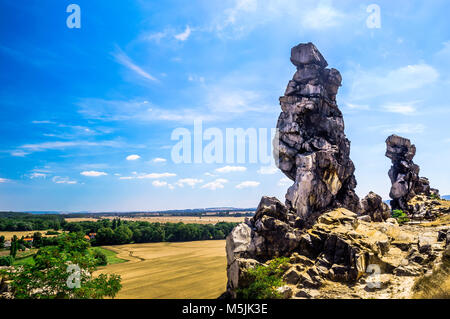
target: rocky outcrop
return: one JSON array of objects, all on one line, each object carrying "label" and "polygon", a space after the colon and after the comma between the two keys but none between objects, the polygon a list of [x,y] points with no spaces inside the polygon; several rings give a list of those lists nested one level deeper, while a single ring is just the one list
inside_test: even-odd
[{"label": "rocky outcrop", "polygon": [[377,222],[381,222],[386,220],[391,217],[391,211],[389,205],[383,202],[382,198],[378,195],[371,191],[361,202],[361,211],[360,216],[369,216],[371,221]]},{"label": "rocky outcrop", "polygon": [[277,125],[277,135],[274,141],[274,154],[277,165],[293,182],[286,195],[286,204],[288,209],[293,211],[309,225],[324,211],[337,207],[344,207],[354,211],[359,210],[359,200],[354,190],[356,186],[356,180],[354,176],[354,165],[349,156],[350,152],[350,141],[345,137],[343,116],[336,103],[336,96],[342,80],[339,70],[326,68],[327,62],[317,49],[311,42],[291,48],[291,62],[298,68],[293,78],[289,83],[284,96],[280,98],[282,112],[279,117]]},{"label": "rocky outcrop", "polygon": [[437,195],[434,194],[430,195],[417,195],[408,201],[408,210],[411,220],[433,220],[442,215],[450,213],[450,202],[443,200],[439,199]]},{"label": "rocky outcrop", "polygon": [[399,209],[405,211],[403,212],[411,213],[408,206],[408,202],[416,195],[430,195],[432,194],[439,195],[439,191],[431,188],[428,179],[424,177],[419,177],[420,167],[413,162],[413,159],[416,153],[416,148],[414,144],[411,144],[410,140],[396,135],[392,135],[387,138],[386,143],[387,147],[386,156],[392,160],[392,166],[389,171],[389,175],[392,185],[389,196],[392,198],[391,205],[392,209]]},{"label": "rocky outcrop", "polygon": [[[248,269],[257,266],[264,266],[276,257],[289,257],[282,279],[286,284],[276,290],[286,298],[323,298],[336,297],[336,293],[348,298],[371,297],[373,292],[382,291],[379,295],[388,298],[407,297],[416,277],[428,272],[434,263],[439,263],[450,239],[448,229],[427,229],[418,225],[401,225],[391,216],[389,206],[383,202],[380,196],[371,192],[360,202],[354,190],[356,186],[353,163],[350,158],[350,143],[345,136],[343,117],[336,103],[336,95],[342,79],[338,71],[334,69],[327,69],[327,62],[314,45],[309,43],[295,46],[291,52],[291,61],[298,69],[280,100],[282,110],[277,123],[278,132],[274,142],[274,154],[277,165],[293,182],[286,195],[285,205],[273,197],[263,197],[253,217],[235,228],[227,237],[227,291],[222,297],[236,297],[237,290],[249,284]],[[418,194],[424,194],[430,198],[436,197],[436,190],[431,189],[427,178],[419,178],[419,168],[412,160],[415,154],[415,146],[408,140],[394,135],[388,138],[386,156],[392,159],[393,166],[389,172],[392,183],[391,195],[394,208],[411,209],[409,201]]]}]

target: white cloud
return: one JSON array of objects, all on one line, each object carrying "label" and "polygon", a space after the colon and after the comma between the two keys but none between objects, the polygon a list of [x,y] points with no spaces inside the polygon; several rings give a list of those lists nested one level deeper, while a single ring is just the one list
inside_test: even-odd
[{"label": "white cloud", "polygon": [[158,187],[164,187],[168,185],[168,183],[164,181],[163,181],[155,180],[157,181],[153,181],[152,184],[153,186]]},{"label": "white cloud", "polygon": [[260,185],[260,182],[252,181],[245,181],[237,185],[236,186],[237,189],[250,188],[256,187]]},{"label": "white cloud", "polygon": [[378,131],[383,133],[384,134],[419,134],[424,132],[426,128],[426,126],[422,124],[402,123],[398,123],[400,124],[390,125],[382,125],[370,127],[369,129],[373,131]]},{"label": "white cloud", "polygon": [[124,145],[116,141],[102,141],[98,142],[82,141],[56,141],[54,142],[47,142],[32,144],[25,144],[19,147],[20,150],[17,150],[11,153],[14,156],[24,156],[32,152],[36,152],[50,150],[63,150],[68,148],[83,147],[98,147],[102,146],[109,147],[121,147]]},{"label": "white cloud", "polygon": [[44,173],[34,172],[31,174],[30,175],[30,179],[34,179],[43,178],[45,179],[47,176],[48,175]]},{"label": "white cloud", "polygon": [[0,183],[6,183],[10,181],[9,179],[1,178],[0,179]]},{"label": "white cloud", "polygon": [[201,188],[209,189],[211,190],[222,189],[224,188],[224,184],[228,182],[228,180],[224,179],[216,179],[216,180],[203,185]]},{"label": "white cloud", "polygon": [[386,112],[403,114],[404,115],[410,115],[416,113],[416,107],[413,105],[417,103],[418,102],[412,102],[408,103],[392,103],[383,105],[382,107]]},{"label": "white cloud", "polygon": [[80,173],[81,175],[89,177],[97,177],[109,175],[107,173],[98,171],[84,171]]},{"label": "white cloud", "polygon": [[242,166],[224,166],[226,167],[218,168],[215,171],[219,173],[223,173],[238,172],[242,172],[246,171],[247,168]]},{"label": "white cloud", "polygon": [[260,174],[265,175],[269,175],[276,174],[278,172],[278,168],[276,166],[270,165],[272,166],[261,166],[259,170],[257,172]]},{"label": "white cloud", "polygon": [[356,71],[346,77],[349,78],[354,78],[351,87],[350,97],[354,100],[365,99],[383,95],[399,93],[415,89],[419,89],[436,82],[439,77],[438,71],[431,66],[423,63],[420,64],[410,65],[389,71],[382,70],[376,71]]},{"label": "white cloud", "polygon": [[146,174],[140,175],[136,178],[141,179],[157,179],[162,178],[173,177],[177,175],[173,173],[149,173],[151,174]]},{"label": "white cloud", "polygon": [[206,176],[213,177],[214,177],[218,176],[209,172],[207,172],[203,174]]},{"label": "white cloud", "polygon": [[123,176],[118,179],[124,180],[139,179],[159,179],[177,176],[173,173],[153,173],[147,174],[145,173],[139,174],[136,172],[132,172],[133,173],[131,174],[135,176]]},{"label": "white cloud", "polygon": [[175,39],[182,41],[186,41],[189,37],[191,34],[192,29],[188,26],[187,25],[185,31],[179,34],[174,35]]},{"label": "white cloud", "polygon": [[282,187],[291,186],[293,183],[294,182],[287,177],[283,177],[285,178],[281,178],[277,184],[278,186]]},{"label": "white cloud", "polygon": [[156,82],[159,80],[145,71],[139,66],[133,62],[131,58],[129,58],[119,47],[117,51],[117,52],[113,53],[113,55],[116,61],[130,70],[134,72],[140,76],[148,80]]},{"label": "white cloud", "polygon": [[368,110],[370,109],[369,105],[365,105],[350,103],[346,103],[346,105],[349,109],[354,110]]},{"label": "white cloud", "polygon": [[156,163],[163,163],[167,162],[167,160],[163,158],[157,158],[153,159],[153,162]]},{"label": "white cloud", "polygon": [[64,177],[56,176],[52,178],[52,181],[57,184],[77,184],[77,181],[73,180],[71,180],[67,177]]},{"label": "white cloud", "polygon": [[129,161],[133,161],[137,160],[141,158],[139,155],[133,154],[135,155],[130,155],[126,157],[126,160]]},{"label": "white cloud", "polygon": [[319,4],[318,6],[310,10],[305,10],[301,18],[302,26],[312,29],[320,30],[335,27],[341,23],[345,18],[345,14],[330,6],[322,4]]},{"label": "white cloud", "polygon": [[190,178],[186,178],[178,180],[175,184],[180,187],[185,187],[183,186],[187,185],[191,187],[195,187],[198,184],[203,182],[203,180],[202,179]]}]

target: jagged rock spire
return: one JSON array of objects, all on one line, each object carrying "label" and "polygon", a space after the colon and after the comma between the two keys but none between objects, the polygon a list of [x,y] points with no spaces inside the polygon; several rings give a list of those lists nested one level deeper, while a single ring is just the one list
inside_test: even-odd
[{"label": "jagged rock spire", "polygon": [[356,180],[354,176],[354,166],[349,156],[350,152],[350,141],[345,137],[343,116],[336,103],[336,95],[341,84],[342,78],[338,70],[325,68],[328,64],[322,55],[312,43],[296,45],[291,51],[291,62],[298,68],[292,79],[288,84],[285,95],[280,98],[282,112],[279,117],[277,125],[278,133],[274,141],[274,154],[277,165],[294,183],[289,189],[286,195],[286,205],[305,220],[312,219],[328,209],[336,207],[344,207],[354,211],[359,211],[359,200],[354,190],[356,186]]}]

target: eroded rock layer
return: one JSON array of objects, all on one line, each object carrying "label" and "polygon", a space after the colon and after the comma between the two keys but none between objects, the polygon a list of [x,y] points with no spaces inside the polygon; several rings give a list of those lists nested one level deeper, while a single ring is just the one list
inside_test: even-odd
[{"label": "eroded rock layer", "polygon": [[291,62],[298,68],[293,78],[289,83],[284,96],[280,97],[280,102],[282,110],[277,123],[278,134],[274,141],[274,154],[277,166],[294,182],[286,194],[286,202],[287,208],[296,212],[305,222],[309,223],[327,209],[338,207],[344,207],[354,211],[359,210],[359,200],[354,190],[356,186],[356,180],[354,176],[354,165],[349,156],[350,152],[350,141],[345,137],[343,116],[336,103],[336,96],[342,80],[339,70],[326,68],[327,62],[312,43],[306,43],[292,48],[291,55]]}]

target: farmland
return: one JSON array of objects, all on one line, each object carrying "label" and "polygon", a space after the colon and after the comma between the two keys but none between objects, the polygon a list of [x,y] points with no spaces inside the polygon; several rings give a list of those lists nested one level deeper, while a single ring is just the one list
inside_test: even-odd
[{"label": "farmland", "polygon": [[224,240],[169,243],[156,243],[134,244],[115,246],[105,246],[104,248],[117,252],[117,257],[128,260],[128,262],[109,265],[101,268],[95,273],[116,274],[121,275],[123,286],[117,297],[125,299],[156,299],[173,298],[177,299],[188,298],[192,299],[209,298],[216,298],[225,291],[226,281],[226,257]]},{"label": "farmland", "polygon": [[[120,216],[121,220],[130,221],[143,221],[153,223],[178,223],[180,222],[188,224],[215,224],[219,222],[228,222],[239,223],[244,221],[246,217],[216,216],[157,216],[153,217],[133,217],[129,218]],[[65,220],[68,222],[79,222],[90,221],[94,222],[98,220],[97,218],[82,217],[84,218],[66,218]],[[100,217],[103,219],[113,219],[116,217]]]}]

